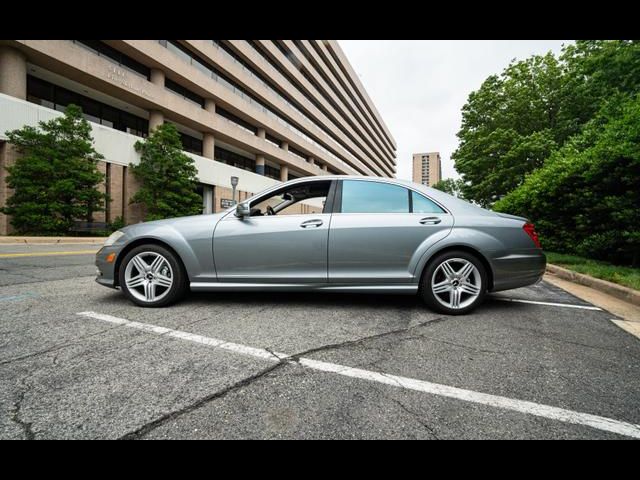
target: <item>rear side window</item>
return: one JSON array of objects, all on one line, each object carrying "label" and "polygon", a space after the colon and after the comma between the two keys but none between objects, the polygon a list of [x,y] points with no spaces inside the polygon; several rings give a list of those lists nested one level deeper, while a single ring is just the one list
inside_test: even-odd
[{"label": "rear side window", "polygon": [[419,194],[412,190],[412,208],[413,213],[445,213],[444,210],[435,203],[429,199]]},{"label": "rear side window", "polygon": [[409,199],[408,190],[400,186],[382,183],[367,181],[355,181],[345,180],[342,184],[342,206],[341,211],[344,213],[409,213]]}]

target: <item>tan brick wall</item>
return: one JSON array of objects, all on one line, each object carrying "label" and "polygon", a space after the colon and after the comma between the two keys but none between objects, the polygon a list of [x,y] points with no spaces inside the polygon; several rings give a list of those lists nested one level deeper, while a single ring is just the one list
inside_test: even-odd
[{"label": "tan brick wall", "polygon": [[322,208],[316,206],[303,203],[298,203],[287,208],[279,212],[279,215],[286,215],[307,214],[322,213]]},{"label": "tan brick wall", "polygon": [[[6,183],[6,178],[8,174],[6,167],[13,165],[18,157],[17,150],[9,144],[5,142],[0,142],[0,206],[5,206],[7,200],[12,194],[12,189],[9,188]],[[14,230],[10,222],[11,217],[7,215],[0,213],[0,235],[6,235],[12,233]]]},{"label": "tan brick wall", "polygon": [[[220,212],[226,210],[221,205],[221,199],[232,200],[232,194],[233,192],[231,188],[218,186],[214,186],[213,189],[213,203],[214,201],[213,210],[214,213]],[[242,202],[247,199],[254,195],[253,193],[240,190],[236,190],[237,201]]]},{"label": "tan brick wall", "polygon": [[[106,162],[98,161],[97,169],[103,174],[105,175],[105,180],[98,185],[97,190],[102,193],[106,193],[106,174],[107,166]],[[97,211],[99,212],[94,212],[93,217],[93,221],[98,222],[106,222],[106,211]]]},{"label": "tan brick wall", "polygon": [[213,211],[214,213],[223,211],[225,209],[221,207],[221,199],[232,199],[232,189],[224,187],[216,186],[215,185],[213,193]]},{"label": "tan brick wall", "polygon": [[110,193],[111,200],[109,206],[109,212],[108,221],[113,222],[118,217],[124,217],[123,205],[124,171],[124,167],[116,164],[111,164],[110,169]]},{"label": "tan brick wall", "polygon": [[238,191],[238,195],[241,202],[246,200],[250,198],[255,194],[251,192],[242,191]]},{"label": "tan brick wall", "polygon": [[137,223],[144,221],[145,213],[143,206],[139,204],[129,204],[130,200],[139,189],[141,185],[136,179],[132,173],[129,167],[124,167],[124,197],[125,201],[124,212],[124,220],[127,225]]}]

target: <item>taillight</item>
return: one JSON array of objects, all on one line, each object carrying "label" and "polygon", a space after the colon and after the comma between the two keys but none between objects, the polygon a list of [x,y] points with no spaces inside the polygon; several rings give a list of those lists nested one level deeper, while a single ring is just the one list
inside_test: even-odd
[{"label": "taillight", "polygon": [[533,241],[538,248],[542,248],[537,234],[535,230],[535,227],[533,223],[525,223],[523,227],[524,230],[529,236]]}]

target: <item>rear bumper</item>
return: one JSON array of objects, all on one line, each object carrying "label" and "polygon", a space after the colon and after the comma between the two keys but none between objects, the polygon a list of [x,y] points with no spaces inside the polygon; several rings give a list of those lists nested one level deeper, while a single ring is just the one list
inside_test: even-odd
[{"label": "rear bumper", "polygon": [[526,249],[528,250],[515,252],[506,255],[495,257],[490,260],[493,272],[493,287],[491,291],[498,291],[522,287],[538,283],[543,277],[546,267],[546,257],[541,249]]}]

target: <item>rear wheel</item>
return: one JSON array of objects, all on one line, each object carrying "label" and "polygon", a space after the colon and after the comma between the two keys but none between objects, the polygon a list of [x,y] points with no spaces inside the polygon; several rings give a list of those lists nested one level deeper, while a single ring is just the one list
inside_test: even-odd
[{"label": "rear wheel", "polygon": [[428,265],[421,280],[420,293],[424,300],[430,308],[439,312],[451,315],[459,315],[468,313],[481,304],[484,299],[487,288],[487,272],[481,261],[475,256],[464,251],[449,251],[435,257]]},{"label": "rear wheel", "polygon": [[140,245],[130,251],[124,258],[119,271],[119,283],[126,296],[136,304],[145,307],[162,307],[170,304],[180,299],[186,291],[186,276],[180,262],[172,252],[160,245]]}]

